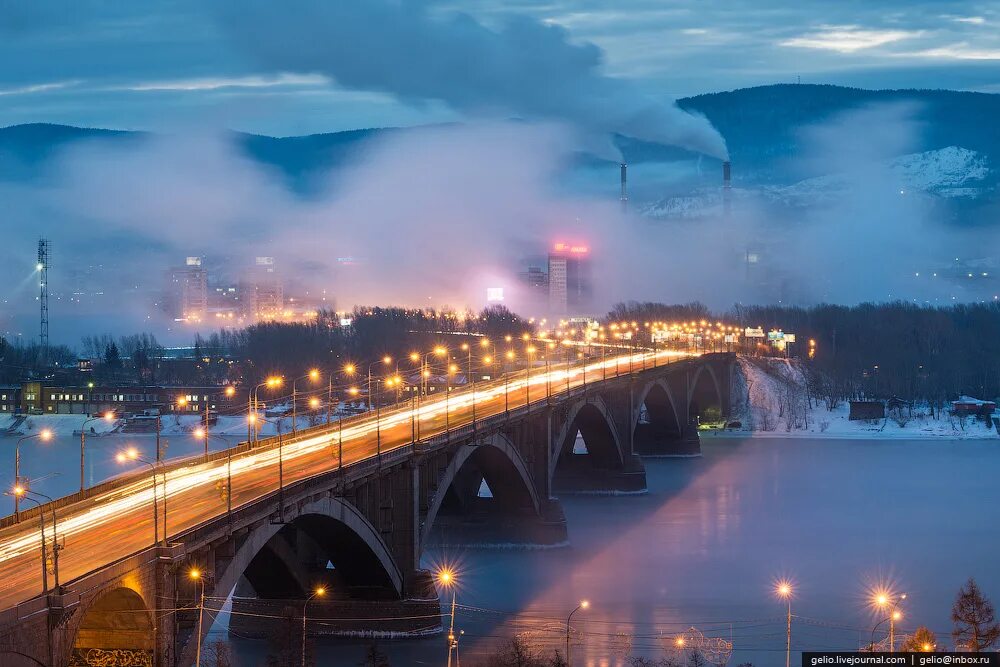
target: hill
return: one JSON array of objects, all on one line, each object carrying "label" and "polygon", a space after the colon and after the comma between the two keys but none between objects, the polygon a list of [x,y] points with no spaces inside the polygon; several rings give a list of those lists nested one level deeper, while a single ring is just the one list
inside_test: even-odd
[{"label": "hill", "polygon": [[[726,138],[735,165],[735,179],[746,184],[791,184],[804,176],[786,172],[788,159],[802,150],[802,129],[828,121],[839,113],[877,103],[908,103],[917,105],[924,128],[919,153],[955,147],[973,151],[989,164],[1000,158],[1000,125],[994,122],[1000,115],[1000,95],[942,90],[867,90],[826,85],[786,85],[765,86],[689,97],[677,101],[682,108],[705,115]],[[311,174],[345,163],[368,140],[390,131],[407,131],[393,128],[374,128],[285,138],[237,133],[237,140],[251,158],[280,169],[296,186],[302,186]],[[97,138],[127,141],[142,133],[41,124],[30,124],[0,128],[0,179],[22,179],[35,174],[56,151],[75,142]],[[691,154],[679,149],[618,137],[617,142],[629,163],[660,162],[693,158]],[[807,176],[825,175],[821,171]]]}]

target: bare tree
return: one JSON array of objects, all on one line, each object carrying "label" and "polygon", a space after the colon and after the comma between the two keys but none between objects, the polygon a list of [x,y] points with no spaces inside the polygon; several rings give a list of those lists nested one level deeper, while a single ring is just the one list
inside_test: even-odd
[{"label": "bare tree", "polygon": [[952,610],[953,629],[952,634],[956,647],[972,652],[980,652],[992,648],[1000,638],[1000,625],[996,621],[993,605],[982,593],[974,579],[970,578],[958,593]]}]

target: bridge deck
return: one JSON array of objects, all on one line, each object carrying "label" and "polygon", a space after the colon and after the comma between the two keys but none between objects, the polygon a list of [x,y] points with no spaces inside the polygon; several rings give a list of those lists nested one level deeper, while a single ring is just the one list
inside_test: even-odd
[{"label": "bridge deck", "polygon": [[[541,366],[442,395],[416,399],[381,411],[379,418],[373,412],[301,431],[294,437],[270,438],[209,455],[168,462],[156,472],[156,492],[160,505],[160,537],[162,541],[164,485],[166,489],[167,533],[172,539],[219,519],[227,513],[273,494],[278,490],[279,467],[285,485],[339,469],[351,478],[371,474],[381,466],[393,465],[413,454],[413,441],[428,442],[448,433],[456,435],[473,429],[473,411],[478,429],[490,426],[487,422],[543,406],[548,398],[669,364],[690,354],[664,351],[615,356],[569,365]],[[155,478],[148,472],[135,472],[42,506],[44,512],[57,507],[60,544],[64,545],[59,558],[60,577],[63,584],[150,548],[154,542],[153,498]],[[41,542],[36,509],[23,512],[18,523],[11,516],[0,519],[0,609],[7,609],[41,594]],[[219,483],[229,484],[231,507],[220,493]]]}]

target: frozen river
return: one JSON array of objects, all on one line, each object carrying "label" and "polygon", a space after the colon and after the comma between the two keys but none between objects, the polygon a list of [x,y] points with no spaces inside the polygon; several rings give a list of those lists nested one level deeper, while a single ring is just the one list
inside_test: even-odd
[{"label": "frozen river", "polygon": [[[996,602],[1000,602],[1000,571],[994,566],[1000,549],[1000,441],[779,439],[704,439],[701,459],[646,459],[649,494],[629,497],[563,497],[572,547],[546,551],[459,551],[425,554],[427,567],[443,560],[458,563],[461,579],[457,625],[466,632],[460,644],[463,664],[475,665],[497,642],[523,632],[541,647],[563,647],[565,615],[584,597],[592,607],[575,615],[574,665],[625,665],[625,653],[657,657],[676,634],[692,626],[709,635],[731,640],[735,648],[730,664],[779,665],[784,663],[784,605],[772,595],[773,581],[784,576],[795,583],[793,649],[855,649],[868,641],[877,618],[867,606],[867,590],[882,583],[906,594],[902,633],[922,623],[937,631],[940,641],[950,644],[950,607],[958,587],[971,575]],[[78,483],[78,438],[62,437],[53,446],[32,442],[24,458],[24,472],[34,477],[60,472],[36,485],[50,495],[71,491]],[[397,665],[441,665],[446,655],[442,636],[380,644]],[[118,470],[112,456],[127,440],[151,452],[153,436],[89,438],[95,481]],[[323,639],[317,646],[320,665],[357,665],[366,644]],[[241,665],[263,664],[269,648],[259,642],[232,640]],[[169,436],[169,454],[196,453],[202,445],[186,435]],[[224,629],[217,624],[212,639],[225,638]]]}]

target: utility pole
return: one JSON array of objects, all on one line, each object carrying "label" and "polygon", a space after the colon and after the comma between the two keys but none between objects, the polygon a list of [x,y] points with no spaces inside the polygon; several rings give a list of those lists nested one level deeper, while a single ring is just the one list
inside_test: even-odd
[{"label": "utility pole", "polygon": [[49,333],[48,290],[48,281],[47,274],[49,266],[49,258],[50,244],[47,239],[41,238],[38,242],[37,261],[36,268],[39,274],[40,329],[41,362],[46,365],[48,361]]}]

